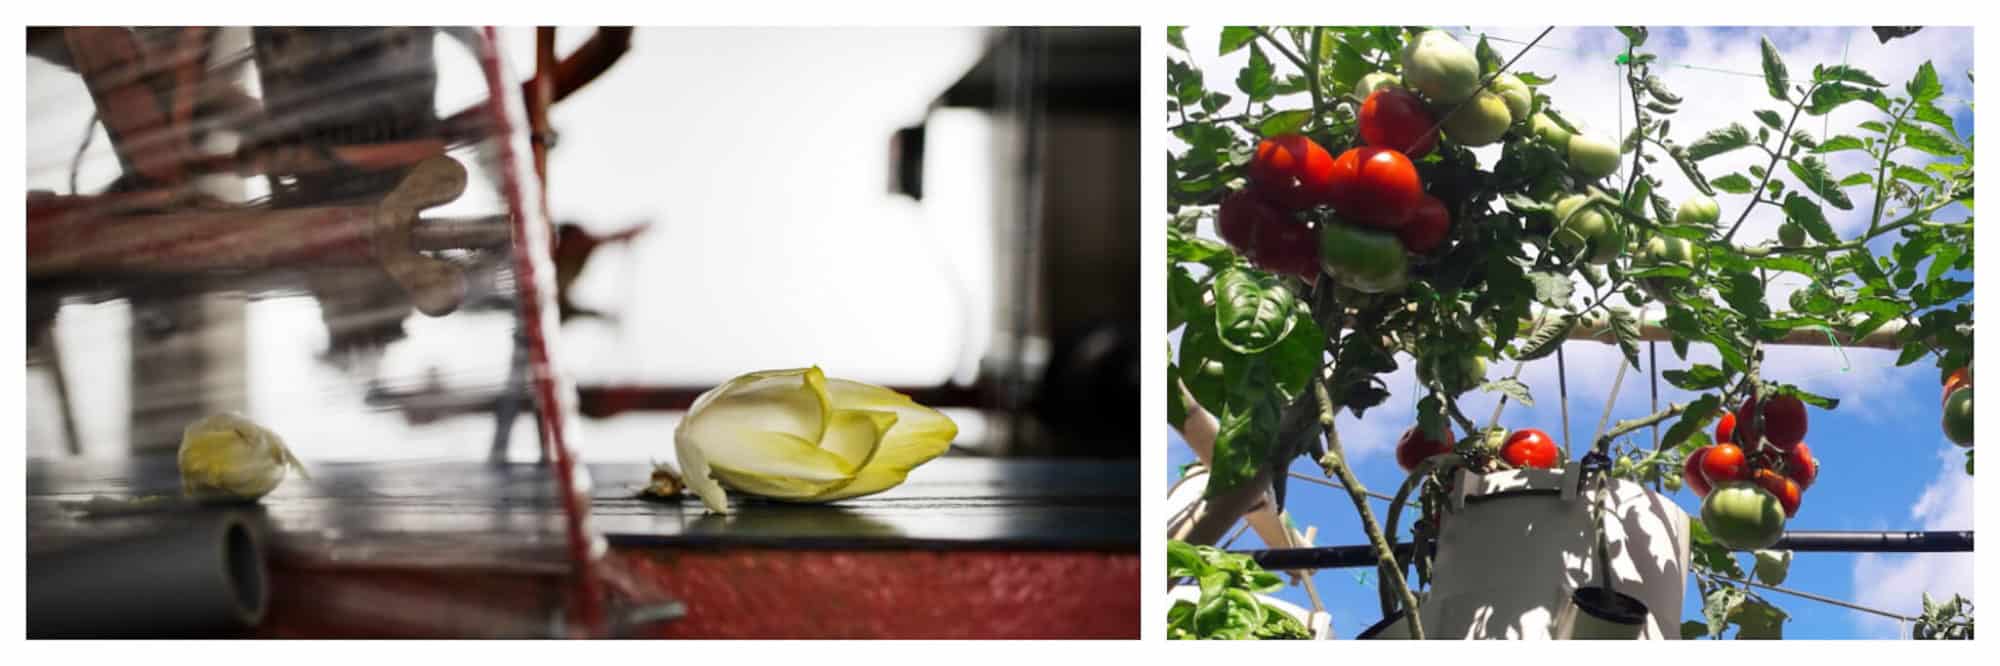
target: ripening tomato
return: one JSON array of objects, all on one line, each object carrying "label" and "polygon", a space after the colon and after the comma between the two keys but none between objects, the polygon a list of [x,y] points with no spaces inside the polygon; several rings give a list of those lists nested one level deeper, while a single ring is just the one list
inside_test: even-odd
[{"label": "ripening tomato", "polygon": [[1777,498],[1783,508],[1787,518],[1795,516],[1802,499],[1802,487],[1795,481],[1770,469],[1760,469],[1753,475],[1753,482]]},{"label": "ripening tomato", "polygon": [[1953,392],[1959,387],[1971,385],[1970,368],[1960,368],[1951,372],[1944,380],[1941,401],[1947,401]]},{"label": "ripening tomato", "polygon": [[1808,445],[1802,442],[1784,454],[1786,476],[1797,482],[1802,491],[1809,488],[1816,479],[1819,468],[1819,464],[1816,458],[1811,455]]},{"label": "ripening tomato", "polygon": [[1700,468],[1702,459],[1713,447],[1708,445],[1694,450],[1684,461],[1683,476],[1685,485],[1695,493],[1698,498],[1707,496],[1712,488],[1703,475]]},{"label": "ripening tomato", "polygon": [[[1735,413],[1738,430],[1738,439],[1747,447],[1754,447],[1760,439],[1767,440],[1782,450],[1787,450],[1802,440],[1808,427],[1803,402],[1794,396],[1785,395],[1769,399],[1759,399],[1756,395],[1746,399]],[[1761,426],[1754,425],[1752,415],[1761,408],[1763,422]]]},{"label": "ripening tomato", "polygon": [[1309,138],[1296,134],[1284,134],[1264,139],[1259,143],[1248,169],[1249,178],[1255,190],[1271,202],[1289,211],[1297,211],[1321,203],[1331,182],[1333,171],[1333,161],[1330,153]]},{"label": "ripening tomato", "polygon": [[1316,235],[1310,226],[1249,192],[1237,192],[1226,198],[1217,212],[1217,229],[1220,236],[1256,266],[1275,273],[1297,275],[1309,281],[1316,278],[1320,270]]},{"label": "ripening tomato", "polygon": [[1704,478],[1713,487],[1729,481],[1747,480],[1750,476],[1750,467],[1741,447],[1728,443],[1721,443],[1713,446],[1702,458],[1700,466]]},{"label": "ripening tomato", "polygon": [[1445,204],[1434,196],[1425,194],[1422,199],[1398,233],[1399,238],[1410,252],[1418,254],[1426,254],[1437,248],[1449,234],[1450,216]]},{"label": "ripening tomato", "polygon": [[1943,410],[1942,427],[1950,440],[1962,447],[1971,447],[1974,442],[1974,427],[1973,388],[1968,386],[1959,388],[1948,398]]},{"label": "ripening tomato", "polygon": [[1529,428],[1516,431],[1509,436],[1501,448],[1500,456],[1505,462],[1518,468],[1526,468],[1530,467],[1548,469],[1556,467],[1560,456],[1559,449],[1548,434],[1538,429]]},{"label": "ripening tomato", "polygon": [[1786,522],[1783,505],[1775,495],[1748,481],[1735,481],[1717,484],[1702,504],[1700,512],[1703,524],[1714,538],[1727,547],[1739,550],[1753,550],[1765,548],[1775,544],[1783,532]]},{"label": "ripening tomato", "polygon": [[1343,219],[1354,224],[1395,232],[1404,224],[1424,194],[1420,180],[1413,164],[1407,156],[1396,150],[1372,146],[1364,146],[1348,150],[1333,161],[1331,181],[1326,200]]},{"label": "ripening tomato", "polygon": [[1737,420],[1735,414],[1730,412],[1724,412],[1718,422],[1715,430],[1714,443],[1718,444],[1725,443],[1733,443]]},{"label": "ripening tomato", "polygon": [[1438,440],[1427,437],[1420,426],[1413,426],[1403,434],[1396,447],[1396,457],[1399,464],[1406,472],[1414,470],[1420,463],[1431,457],[1453,451],[1454,437],[1449,425],[1446,425],[1443,440]]},{"label": "ripening tomato", "polygon": [[1357,121],[1361,138],[1365,144],[1400,151],[1410,158],[1420,158],[1434,149],[1438,136],[1435,119],[1418,96],[1401,87],[1383,87],[1369,94],[1361,106]]}]

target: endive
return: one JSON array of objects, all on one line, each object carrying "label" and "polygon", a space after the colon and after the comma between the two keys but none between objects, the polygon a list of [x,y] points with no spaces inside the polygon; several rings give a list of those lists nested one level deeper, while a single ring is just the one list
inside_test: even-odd
[{"label": "endive", "polygon": [[957,433],[956,424],[938,412],[884,387],[828,377],[816,367],[758,372],[740,376],[699,396],[675,431],[676,452],[687,485],[712,512],[730,513],[726,489],[786,501],[824,502],[878,493],[901,484],[911,469],[944,453]]},{"label": "endive", "polygon": [[190,424],[185,430],[178,457],[184,495],[203,500],[255,500],[268,493],[283,481],[288,469],[297,471],[302,478],[309,478],[303,466],[276,433],[237,414],[224,413],[209,416]]}]

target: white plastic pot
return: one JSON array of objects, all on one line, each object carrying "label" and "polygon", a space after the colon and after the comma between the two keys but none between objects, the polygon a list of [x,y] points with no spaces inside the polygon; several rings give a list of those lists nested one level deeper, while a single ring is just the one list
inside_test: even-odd
[{"label": "white plastic pot", "polygon": [[[1604,600],[1595,608],[1577,609],[1571,598],[1580,587],[1602,587],[1594,561],[1595,537],[1589,494],[1577,494],[1574,462],[1565,470],[1516,470],[1483,475],[1460,472],[1455,492],[1443,508],[1431,586],[1420,612],[1427,637],[1466,639],[1531,639],[1604,637],[1622,632],[1644,639],[1678,639],[1689,549],[1689,516],[1670,500],[1636,483],[1614,479],[1609,483],[1604,522],[1612,589],[1643,605],[1644,615],[1635,632],[1629,631],[1633,606]],[[1363,638],[1397,639],[1408,637],[1400,619],[1391,618],[1359,636]]]}]

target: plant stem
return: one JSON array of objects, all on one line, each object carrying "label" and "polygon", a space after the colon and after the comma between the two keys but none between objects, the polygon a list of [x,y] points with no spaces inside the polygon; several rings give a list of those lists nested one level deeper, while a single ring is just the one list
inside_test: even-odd
[{"label": "plant stem", "polygon": [[1367,503],[1366,490],[1350,469],[1335,426],[1335,409],[1324,380],[1313,382],[1319,410],[1319,420],[1327,441],[1328,454],[1319,461],[1324,472],[1335,477],[1346,489],[1355,506],[1363,527],[1376,551],[1379,569],[1383,572],[1383,578],[1394,586],[1405,607],[1405,619],[1409,628],[1411,640],[1425,639],[1417,599],[1411,590],[1381,529]]},{"label": "plant stem", "polygon": [[1276,39],[1263,27],[1253,28],[1257,34],[1268,42],[1303,72],[1310,74],[1312,70],[1311,66],[1288,46]]},{"label": "plant stem", "polygon": [[1886,208],[1888,184],[1884,179],[1890,161],[1889,157],[1894,151],[1894,143],[1904,117],[1916,103],[1914,96],[1893,118],[1889,133],[1885,138],[1881,155],[1878,159],[1878,169],[1875,179],[1876,192],[1874,209],[1870,221],[1869,232],[1863,236],[1872,236]]},{"label": "plant stem", "polygon": [[1599,438],[1600,445],[1606,445],[1617,438],[1639,429],[1654,425],[1684,413],[1687,407],[1686,403],[1670,403],[1669,407],[1653,414],[1617,422]]},{"label": "plant stem", "polygon": [[1733,239],[1734,234],[1738,231],[1758,202],[1754,197],[1761,195],[1775,174],[1775,167],[1782,158],[1786,144],[1790,139],[1792,130],[1805,107],[1806,101],[1820,85],[1816,83],[1803,94],[1801,100],[1794,104],[1794,110],[1784,129],[1780,134],[1780,141],[1776,150],[1771,152],[1772,157],[1765,169],[1763,179],[1753,191],[1753,202],[1739,214],[1739,218],[1722,238],[1722,242],[1727,243]]},{"label": "plant stem", "polygon": [[[1633,78],[1633,73],[1639,65],[1635,62],[1633,45],[1629,38],[1626,52],[1628,84],[1634,110],[1635,124],[1634,129],[1643,139],[1644,135],[1643,127],[1645,118],[1640,102],[1638,89]],[[1620,208],[1624,206],[1623,200],[1629,200],[1641,173],[1643,148],[1646,141],[1642,140],[1635,143],[1631,172],[1621,195]],[[1625,138],[1620,137],[1621,144]]]},{"label": "plant stem", "polygon": [[1309,125],[1316,125],[1320,123],[1325,114],[1325,107],[1322,95],[1319,69],[1323,27],[1314,26],[1311,33],[1309,61],[1310,65],[1306,72],[1308,87],[1311,94],[1313,109]]}]

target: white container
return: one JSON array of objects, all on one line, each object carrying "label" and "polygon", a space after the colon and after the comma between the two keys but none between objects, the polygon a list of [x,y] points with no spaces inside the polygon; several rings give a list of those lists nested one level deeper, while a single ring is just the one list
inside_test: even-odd
[{"label": "white container", "polygon": [[[1466,639],[1555,639],[1563,619],[1574,615],[1570,598],[1578,587],[1598,586],[1594,561],[1595,533],[1588,495],[1578,496],[1573,462],[1568,470],[1516,470],[1483,475],[1460,472],[1456,493],[1443,510],[1430,590],[1420,609],[1427,637]],[[1678,639],[1689,549],[1689,516],[1670,500],[1634,482],[1613,479],[1607,486],[1605,530],[1613,589],[1642,601],[1648,610],[1639,638]],[[1363,638],[1396,639],[1408,637],[1399,618],[1364,632]]]}]

